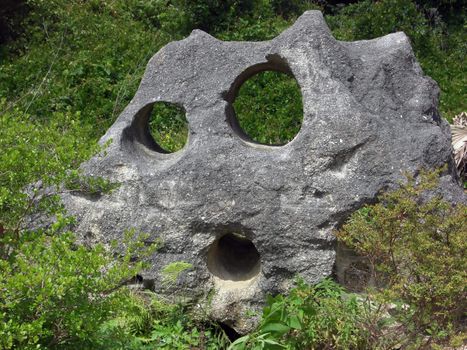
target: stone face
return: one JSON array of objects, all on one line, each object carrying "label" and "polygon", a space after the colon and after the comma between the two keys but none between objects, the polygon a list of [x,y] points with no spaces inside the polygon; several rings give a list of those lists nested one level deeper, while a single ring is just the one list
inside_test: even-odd
[{"label": "stone face", "polygon": [[[370,41],[340,42],[333,38],[319,11],[310,11],[302,15],[293,26],[271,41],[261,42],[223,42],[197,29],[186,39],[168,44],[151,59],[135,97],[102,139],[102,143],[112,140],[104,156],[95,157],[81,166],[85,173],[102,176],[121,184],[113,193],[96,198],[73,194],[64,195],[63,200],[69,212],[77,217],[76,231],[86,240],[106,242],[121,238],[126,230],[132,228],[150,234],[152,239],[162,239],[164,245],[152,258],[152,268],[142,276],[158,290],[161,277],[158,270],[170,262],[183,261],[193,264],[193,268],[181,276],[178,286],[196,298],[211,295],[212,301],[208,308],[212,316],[243,333],[255,324],[246,316],[247,311],[259,307],[267,293],[286,292],[297,273],[312,283],[332,274],[335,258],[335,239],[331,232],[364,203],[373,201],[380,190],[393,186],[403,178],[402,171],[416,172],[421,167],[433,168],[452,161],[449,128],[437,112],[438,90],[435,82],[422,74],[405,33],[395,33]],[[256,144],[248,139],[239,128],[232,105],[241,84],[254,74],[266,70],[276,70],[293,75],[301,88],[304,114],[301,130],[293,140],[284,146],[269,146]],[[165,155],[150,136],[148,122],[152,104],[160,100],[184,107],[189,125],[189,138],[185,148],[175,153]],[[441,182],[446,196],[453,200],[460,199],[463,193],[449,173],[445,175]]]}]

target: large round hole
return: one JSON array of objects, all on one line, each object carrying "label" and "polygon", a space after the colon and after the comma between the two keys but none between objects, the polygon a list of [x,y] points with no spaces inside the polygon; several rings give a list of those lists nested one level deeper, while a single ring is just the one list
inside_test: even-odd
[{"label": "large round hole", "polygon": [[152,110],[149,119],[149,131],[155,142],[159,145],[162,150],[168,153],[175,152],[183,148],[187,141],[188,137],[188,123],[185,117],[185,113],[183,109],[173,104],[165,102],[157,102],[152,106]]},{"label": "large round hole", "polygon": [[237,96],[233,104],[238,124],[244,133],[252,140],[258,143],[269,145],[284,145],[293,139],[298,133],[302,124],[303,114],[301,91],[296,81],[291,75],[276,71],[262,71],[244,82],[240,88]]},{"label": "large round hole", "polygon": [[223,280],[238,281],[246,281],[258,275],[260,271],[260,255],[253,243],[248,239],[236,234],[226,234],[214,242],[210,247],[208,252],[207,263],[208,268],[213,275]]}]

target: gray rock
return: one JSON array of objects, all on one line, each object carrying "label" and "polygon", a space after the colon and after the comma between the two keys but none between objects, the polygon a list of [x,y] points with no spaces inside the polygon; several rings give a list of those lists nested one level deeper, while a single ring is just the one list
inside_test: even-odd
[{"label": "gray rock", "polygon": [[[160,269],[171,262],[186,261],[194,266],[180,278],[178,287],[193,297],[211,299],[208,311],[212,317],[242,332],[248,331],[255,323],[248,311],[258,309],[267,293],[287,292],[297,274],[312,284],[332,274],[335,257],[335,238],[331,232],[364,203],[373,201],[380,190],[393,186],[403,178],[402,171],[415,172],[422,167],[433,168],[448,163],[450,169],[442,181],[443,189],[452,200],[459,200],[463,194],[454,177],[449,129],[437,110],[439,90],[435,82],[424,75],[414,56],[408,37],[400,32],[369,41],[339,42],[332,36],[319,11],[310,11],[302,15],[293,26],[271,41],[261,42],[223,42],[199,30],[194,30],[188,38],[166,45],[150,61],[136,95],[102,139],[102,143],[112,140],[104,156],[95,157],[82,166],[85,173],[102,176],[122,184],[114,193],[96,198],[75,194],[64,195],[63,200],[70,213],[77,217],[76,229],[83,239],[106,242],[120,238],[129,227],[150,234],[153,240],[162,239],[165,245],[151,258],[152,268],[142,276],[160,290]],[[263,70],[275,70],[293,75],[301,88],[304,114],[301,130],[291,142],[282,146],[259,145],[251,141],[239,128],[232,105],[241,84],[253,75]],[[183,150],[165,155],[149,134],[148,121],[152,104],[158,101],[174,103],[184,108],[189,125],[189,139]]]}]

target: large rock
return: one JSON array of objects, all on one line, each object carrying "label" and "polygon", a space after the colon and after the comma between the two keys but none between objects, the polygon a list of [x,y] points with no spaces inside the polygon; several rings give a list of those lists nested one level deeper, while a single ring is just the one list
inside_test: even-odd
[{"label": "large rock", "polygon": [[[193,268],[182,276],[179,287],[195,297],[211,296],[210,312],[213,317],[244,333],[255,323],[246,314],[260,305],[266,293],[284,292],[289,288],[295,275],[299,274],[312,283],[332,274],[335,257],[335,240],[332,231],[365,202],[373,201],[380,190],[393,186],[401,179],[403,171],[415,172],[422,167],[433,168],[448,162],[452,170],[451,148],[448,124],[437,114],[438,88],[433,80],[425,76],[415,58],[408,37],[400,32],[369,41],[341,42],[333,38],[319,11],[310,11],[301,16],[293,26],[269,42],[223,42],[197,29],[186,39],[168,44],[151,59],[135,97],[102,139],[102,143],[112,140],[104,156],[94,158],[82,166],[86,174],[102,176],[122,184],[114,193],[96,198],[71,193],[63,197],[66,208],[78,218],[76,230],[85,240],[105,242],[120,238],[129,227],[149,233],[154,240],[161,238],[165,245],[152,257],[152,268],[143,275],[145,281],[153,281],[155,289],[159,289],[160,269],[171,262],[184,261],[193,264]],[[259,145],[249,140],[239,128],[232,105],[241,83],[264,69],[285,72],[294,76],[301,88],[304,114],[301,130],[291,142],[281,147]],[[183,150],[165,155],[149,134],[148,123],[152,103],[165,101],[184,107],[189,125],[189,140]],[[448,197],[462,195],[454,177],[446,173],[441,183]]]}]

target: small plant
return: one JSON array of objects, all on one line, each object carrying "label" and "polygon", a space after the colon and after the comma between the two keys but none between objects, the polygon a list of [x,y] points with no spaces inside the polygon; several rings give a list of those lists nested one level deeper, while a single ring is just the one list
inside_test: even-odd
[{"label": "small plant", "polygon": [[428,191],[436,189],[441,170],[433,172],[422,171],[418,180],[407,174],[407,181],[397,189],[379,196],[379,203],[366,206],[352,215],[348,221],[337,234],[338,239],[361,255],[366,257],[371,265],[378,285],[384,285],[373,294],[383,303],[394,303],[399,306],[396,315],[406,337],[401,343],[425,345],[446,341],[454,334],[460,326],[463,314],[467,308],[467,262],[465,258],[467,247],[466,235],[467,221],[467,206],[462,203],[454,205]]},{"label": "small plant", "polygon": [[192,268],[192,264],[185,262],[181,261],[177,261],[164,266],[161,271],[163,278],[163,284],[167,286],[173,285],[176,281],[182,272],[187,270],[188,269]]},{"label": "small plant", "polygon": [[[143,294],[133,295],[130,301],[132,305],[119,318],[111,320],[106,324],[103,334],[109,334],[115,337],[115,333],[120,334],[120,349],[150,350],[155,349],[181,350],[190,349],[198,349],[211,350],[226,349],[230,342],[224,333],[219,327],[204,320],[200,320],[193,316],[190,304],[184,303],[170,303],[162,299],[153,292],[147,291]],[[107,349],[108,345],[102,348]]]}]

